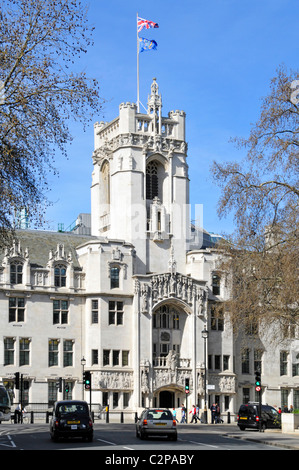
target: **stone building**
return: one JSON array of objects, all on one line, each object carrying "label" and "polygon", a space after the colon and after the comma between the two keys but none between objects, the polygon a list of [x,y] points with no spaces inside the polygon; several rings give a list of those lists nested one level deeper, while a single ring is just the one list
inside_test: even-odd
[{"label": "stone building", "polygon": [[[144,406],[179,407],[187,401],[188,406],[198,403],[201,409],[215,401],[220,403],[222,415],[235,413],[242,402],[255,399],[254,382],[254,367],[260,362],[265,385],[263,399],[279,405],[285,400],[298,400],[299,377],[293,374],[289,347],[275,352],[276,359],[270,372],[262,363],[267,354],[273,359],[273,352],[263,347],[256,350],[251,346],[245,347],[234,338],[227,319],[214,316],[214,304],[224,300],[228,294],[227,280],[218,268],[218,255],[213,236],[190,223],[189,180],[185,134],[185,112],[176,110],[169,112],[167,117],[162,117],[162,100],[155,78],[148,99],[148,113],[138,113],[135,103],[122,103],[119,108],[119,116],[109,123],[95,123],[94,131],[93,169],[91,191],[91,214],[79,214],[76,227],[70,232],[57,232],[18,230],[14,244],[3,252],[0,261],[0,376],[7,387],[14,388],[14,374],[19,371],[23,380],[23,400],[27,403],[51,403],[59,397],[90,399],[90,391],[84,391],[83,370],[92,371],[92,404],[110,405],[110,410],[133,412]],[[56,387],[60,377],[63,381],[62,392]],[[288,369],[281,375],[281,359]],[[19,391],[15,390],[15,401],[19,400]],[[203,331],[208,331],[208,339],[203,338]],[[184,391],[188,381],[189,395]]]}]

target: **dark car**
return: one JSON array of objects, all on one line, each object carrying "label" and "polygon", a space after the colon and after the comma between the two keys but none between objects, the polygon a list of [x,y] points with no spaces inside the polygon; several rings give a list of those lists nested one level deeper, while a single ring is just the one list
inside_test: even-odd
[{"label": "dark car", "polygon": [[177,434],[176,421],[173,417],[172,413],[168,409],[160,408],[150,408],[143,411],[137,421],[136,426],[136,436],[142,439],[151,436],[165,436],[173,440],[177,440]]},{"label": "dark car", "polygon": [[238,414],[237,419],[237,423],[241,431],[247,428],[258,429],[275,428],[281,428],[281,419],[280,415],[274,407],[267,405],[261,405],[261,416],[259,416],[259,403],[250,403],[241,405]]},{"label": "dark car", "polygon": [[65,438],[70,437],[79,437],[86,439],[90,442],[93,440],[93,423],[87,402],[78,400],[65,400],[56,402],[53,409],[53,415],[50,421],[50,433],[52,440],[56,441],[61,437]]}]

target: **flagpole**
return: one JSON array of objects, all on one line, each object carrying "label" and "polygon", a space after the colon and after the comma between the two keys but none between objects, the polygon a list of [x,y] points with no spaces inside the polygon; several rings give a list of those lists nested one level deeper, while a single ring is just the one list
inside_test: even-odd
[{"label": "flagpole", "polygon": [[137,13],[136,25],[137,37],[137,112],[139,113],[140,104],[139,93],[139,44],[138,27],[138,11]]}]

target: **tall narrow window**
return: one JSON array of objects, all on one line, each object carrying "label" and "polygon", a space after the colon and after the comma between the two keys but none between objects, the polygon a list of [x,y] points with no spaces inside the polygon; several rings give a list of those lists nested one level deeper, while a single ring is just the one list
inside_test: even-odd
[{"label": "tall narrow window", "polygon": [[148,199],[152,200],[156,197],[158,197],[158,166],[157,162],[153,161],[147,165],[146,172],[146,199]]},{"label": "tall narrow window", "polygon": [[288,375],[288,353],[285,351],[281,351],[280,354],[280,375]]},{"label": "tall narrow window", "polygon": [[92,349],[91,353],[92,359],[92,365],[97,364],[98,364],[98,350],[96,349]]},{"label": "tall narrow window", "polygon": [[103,352],[103,366],[110,365],[110,350],[108,350],[104,349]]},{"label": "tall narrow window", "polygon": [[56,266],[54,272],[54,281],[55,287],[65,287],[66,285],[66,267],[64,266]]},{"label": "tall narrow window", "polygon": [[19,351],[19,362],[20,366],[27,365],[29,365],[30,355],[30,340],[27,338],[22,338],[21,340],[20,338],[19,346],[20,350]]},{"label": "tall narrow window", "polygon": [[223,311],[221,307],[216,308],[216,306],[212,306],[211,309],[211,328],[212,330],[223,331],[224,327],[224,316]]},{"label": "tall narrow window", "polygon": [[66,340],[64,341],[63,354],[63,366],[65,367],[74,365],[73,364],[73,341],[71,340]]},{"label": "tall narrow window", "polygon": [[242,354],[242,373],[249,373],[249,359],[250,353],[249,349],[243,349]]},{"label": "tall narrow window", "polygon": [[220,278],[217,274],[213,274],[212,279],[212,291],[214,295],[220,295]]},{"label": "tall narrow window", "polygon": [[110,271],[110,275],[111,289],[115,288],[119,288],[119,281],[120,275],[119,277],[120,271],[119,267],[111,267]]},{"label": "tall narrow window", "polygon": [[98,300],[92,300],[92,306],[91,319],[91,323],[98,323]]},{"label": "tall narrow window", "polygon": [[49,367],[56,366],[58,366],[58,349],[59,343],[57,339],[53,339],[49,340]]},{"label": "tall narrow window", "polygon": [[12,365],[14,364],[15,344],[15,340],[12,338],[4,338],[4,365]]},{"label": "tall narrow window", "polygon": [[113,350],[112,359],[113,363],[111,364],[114,366],[118,366],[119,364],[119,359],[120,351],[118,350]]},{"label": "tall narrow window", "polygon": [[102,167],[102,173],[101,171],[102,177],[102,181],[103,199],[103,204],[110,204],[110,174],[109,163],[107,162],[105,162]]},{"label": "tall narrow window", "polygon": [[129,364],[129,351],[125,350],[123,350],[122,353],[122,366],[128,366]]},{"label": "tall narrow window", "polygon": [[261,373],[262,371],[262,357],[263,351],[259,349],[254,349],[254,371],[259,370]]}]

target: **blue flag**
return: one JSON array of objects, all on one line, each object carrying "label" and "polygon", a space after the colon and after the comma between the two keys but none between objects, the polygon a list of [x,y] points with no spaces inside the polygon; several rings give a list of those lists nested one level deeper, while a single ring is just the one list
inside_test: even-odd
[{"label": "blue flag", "polygon": [[156,50],[157,48],[157,42],[153,40],[149,40],[145,38],[139,38],[139,52],[141,52],[149,50]]}]

